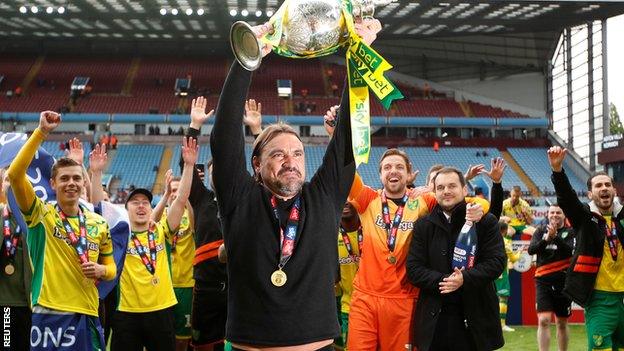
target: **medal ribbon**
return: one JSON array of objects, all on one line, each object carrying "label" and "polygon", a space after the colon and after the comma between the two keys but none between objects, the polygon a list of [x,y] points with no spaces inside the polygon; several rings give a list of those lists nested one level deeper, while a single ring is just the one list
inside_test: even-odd
[{"label": "medal ribbon", "polygon": [[611,225],[609,228],[609,225],[605,224],[605,232],[608,243],[609,249],[613,260],[616,261],[618,256],[617,252],[617,248],[618,242],[617,232],[614,219],[611,221]]},{"label": "medal ribbon", "polygon": [[180,236],[179,231],[175,233],[172,239],[172,243],[171,250],[174,251],[175,251],[177,244],[177,242]]},{"label": "medal ribbon", "polygon": [[78,256],[81,264],[89,262],[88,254],[88,250],[86,228],[86,220],[83,212],[81,206],[78,207],[79,227],[79,238],[76,234],[70,224],[65,214],[57,203],[56,207],[60,218],[63,224],[66,234],[69,239],[71,244],[75,249]]},{"label": "medal ribbon", "polygon": [[382,210],[382,215],[385,225],[387,233],[387,243],[389,251],[393,252],[395,247],[398,228],[400,224],[404,210],[405,205],[408,199],[407,192],[404,196],[402,200],[402,204],[398,207],[391,225],[389,209],[387,198],[384,189],[381,194]]},{"label": "medal ribbon", "polygon": [[314,58],[334,54],[341,46],[346,48],[346,63],[349,87],[349,104],[351,119],[352,145],[356,165],[368,162],[371,147],[370,136],[370,120],[369,87],[380,101],[384,108],[388,110],[393,100],[402,99],[403,95],[394,84],[385,77],[384,73],[393,67],[388,62],[357,35],[354,28],[353,5],[351,0],[341,0],[342,12],[341,21],[347,30],[340,42],[335,45],[314,51],[302,53],[293,52],[285,47],[280,47],[285,25],[289,24],[288,13],[288,7],[294,3],[290,0],[285,0],[269,21],[273,26],[273,32],[264,36],[260,41],[270,45],[275,53],[281,56],[292,58]]},{"label": "medal ribbon", "polygon": [[155,224],[151,222],[148,231],[148,246],[150,253],[150,257],[148,257],[145,247],[141,244],[134,232],[132,232],[131,237],[133,241],[135,247],[144,265],[150,274],[154,275],[155,274],[157,259],[157,254],[155,240]]},{"label": "medal ribbon", "polygon": [[294,202],[291,208],[285,231],[281,228],[279,212],[277,202],[277,198],[273,195],[271,198],[271,203],[274,214],[278,222],[280,229],[280,258],[278,268],[281,270],[292,256],[294,250],[295,242],[297,235],[297,231],[300,219],[301,198],[299,195]]},{"label": "medal ribbon", "polygon": [[11,233],[10,213],[7,205],[3,207],[2,213],[3,227],[3,240],[5,248],[5,256],[12,260],[15,255],[18,243],[19,238],[21,234],[21,229],[19,225],[15,225],[15,233]]},{"label": "medal ribbon", "polygon": [[339,230],[342,236],[343,241],[350,257],[354,259],[358,256],[361,256],[362,249],[363,237],[362,227],[360,226],[357,231],[358,249],[358,255],[356,256],[353,250],[353,246],[352,245],[349,237],[345,229],[341,226],[339,226]]}]

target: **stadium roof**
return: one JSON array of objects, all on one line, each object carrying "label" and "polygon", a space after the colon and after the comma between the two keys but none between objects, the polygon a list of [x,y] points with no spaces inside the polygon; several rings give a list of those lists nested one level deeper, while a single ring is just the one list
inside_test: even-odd
[{"label": "stadium roof", "polygon": [[[479,62],[478,71],[483,71],[483,65],[500,67],[507,75],[510,71],[540,71],[563,28],[624,13],[624,3],[612,1],[487,1],[453,0],[439,1],[427,0],[415,1],[399,0],[377,9],[375,16],[383,22],[384,28],[376,44],[387,54],[410,65],[416,74],[434,79],[436,75],[431,66],[442,62],[464,66],[466,62]],[[231,23],[236,20],[245,20],[253,24],[265,22],[283,1],[275,0],[28,0],[0,1],[0,52],[13,51],[54,50],[59,44],[62,49],[75,48],[95,51],[100,50],[115,52],[147,51],[178,52],[211,52],[228,51],[227,39]],[[440,71],[446,73],[443,66]]]}]

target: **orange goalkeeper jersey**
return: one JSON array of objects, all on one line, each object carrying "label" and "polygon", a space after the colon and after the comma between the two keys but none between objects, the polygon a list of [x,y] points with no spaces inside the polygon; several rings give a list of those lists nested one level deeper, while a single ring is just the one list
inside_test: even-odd
[{"label": "orange goalkeeper jersey", "polygon": [[[354,289],[376,296],[390,298],[417,298],[419,289],[407,281],[406,268],[406,262],[415,221],[430,212],[436,204],[435,196],[430,192],[417,197],[409,196],[397,232],[395,248],[392,254],[387,247],[388,236],[382,214],[381,190],[375,190],[363,184],[361,178],[356,174],[349,198],[359,212],[363,230],[363,239],[362,252],[358,272],[354,281]],[[392,200],[388,200],[388,204],[391,222],[393,220],[398,207]],[[397,259],[393,265],[388,259],[391,254]]]}]

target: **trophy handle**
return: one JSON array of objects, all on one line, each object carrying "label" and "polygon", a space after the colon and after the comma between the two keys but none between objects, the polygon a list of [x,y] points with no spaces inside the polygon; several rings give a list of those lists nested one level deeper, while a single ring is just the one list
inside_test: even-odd
[{"label": "trophy handle", "polygon": [[259,67],[262,59],[260,44],[250,25],[243,21],[237,21],[232,26],[230,32],[230,42],[233,53],[236,59],[243,67],[249,71],[254,71]]}]

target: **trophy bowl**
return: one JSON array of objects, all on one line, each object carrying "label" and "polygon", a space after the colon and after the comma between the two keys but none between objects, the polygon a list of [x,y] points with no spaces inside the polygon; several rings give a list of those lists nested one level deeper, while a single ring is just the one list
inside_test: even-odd
[{"label": "trophy bowl", "polygon": [[[269,22],[280,26],[280,34],[278,47],[283,52],[288,52],[290,57],[304,58],[322,54],[331,54],[332,48],[336,48],[348,40],[349,35],[343,14],[342,0],[286,0],[278,12]],[[262,47],[248,23],[238,21],[232,27],[230,33],[230,41],[233,52],[236,58],[245,69],[252,71],[258,68],[262,59],[260,49]],[[375,5],[385,4],[393,0],[353,0],[352,14],[358,18],[371,18],[374,12]],[[283,18],[276,20],[275,18],[279,12]],[[276,22],[282,20],[281,24]]]},{"label": "trophy bowl", "polygon": [[246,69],[250,71],[256,70],[260,65],[262,57],[261,55],[260,44],[250,25],[243,21],[237,21],[232,26],[230,32],[230,42],[232,50],[238,62]]}]

